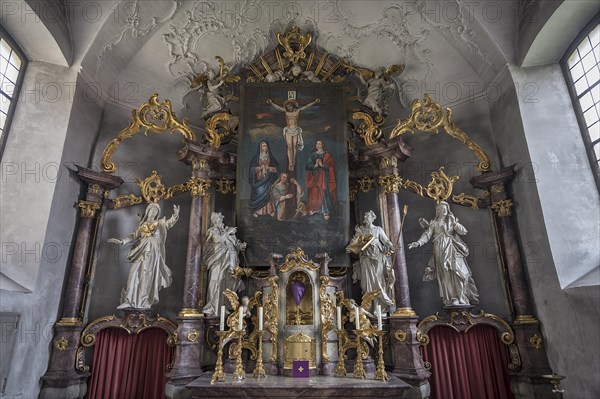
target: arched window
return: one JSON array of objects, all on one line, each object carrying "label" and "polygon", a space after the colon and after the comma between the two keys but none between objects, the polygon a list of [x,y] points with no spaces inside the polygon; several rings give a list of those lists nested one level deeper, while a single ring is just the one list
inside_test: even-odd
[{"label": "arched window", "polygon": [[2,156],[7,135],[16,104],[24,74],[26,63],[26,58],[15,42],[4,29],[0,26],[0,159]]},{"label": "arched window", "polygon": [[600,15],[597,15],[575,40],[564,56],[562,64],[573,100],[574,107],[576,111],[589,158],[597,185],[600,190],[600,55],[600,26],[598,22]]}]

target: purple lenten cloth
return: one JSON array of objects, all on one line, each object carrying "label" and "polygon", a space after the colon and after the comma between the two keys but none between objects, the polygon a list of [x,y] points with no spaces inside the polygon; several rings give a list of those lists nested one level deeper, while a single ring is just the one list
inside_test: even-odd
[{"label": "purple lenten cloth", "polygon": [[299,281],[294,281],[292,284],[291,290],[297,306],[299,306],[301,300],[305,291],[305,287],[304,284]]}]

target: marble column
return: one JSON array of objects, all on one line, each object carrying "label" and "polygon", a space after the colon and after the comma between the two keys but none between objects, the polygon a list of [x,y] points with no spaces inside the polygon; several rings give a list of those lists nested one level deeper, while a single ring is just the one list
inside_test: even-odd
[{"label": "marble column", "polygon": [[42,378],[42,389],[40,393],[41,398],[63,397],[68,398],[79,398],[84,396],[87,390],[86,381],[90,374],[84,370],[76,370],[80,335],[84,327],[82,323],[86,286],[89,277],[90,251],[95,234],[97,213],[102,207],[104,198],[108,197],[111,190],[121,185],[124,181],[117,176],[102,172],[98,172],[77,165],[77,173],[80,180],[87,185],[87,192],[86,197],[78,202],[78,207],[80,215],[75,245],[70,266],[68,279],[61,319],[55,324],[52,345],[49,368]]},{"label": "marble column", "polygon": [[471,179],[471,184],[476,188],[485,190],[487,204],[492,210],[496,232],[496,237],[502,261],[508,280],[507,284],[509,301],[513,317],[512,325],[521,359],[521,368],[512,379],[515,392],[526,392],[530,396],[536,398],[547,397],[550,391],[548,382],[540,377],[543,375],[552,374],[544,347],[540,323],[534,315],[532,302],[530,296],[524,267],[515,229],[512,213],[513,201],[507,196],[506,187],[514,177],[515,164],[497,171],[484,173]]}]

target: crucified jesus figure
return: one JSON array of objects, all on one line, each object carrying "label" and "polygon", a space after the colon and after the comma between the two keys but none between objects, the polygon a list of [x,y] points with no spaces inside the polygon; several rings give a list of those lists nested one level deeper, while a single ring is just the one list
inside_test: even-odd
[{"label": "crucified jesus figure", "polygon": [[319,97],[316,100],[302,107],[299,106],[296,100],[288,100],[284,102],[282,107],[274,103],[271,99],[267,99],[266,102],[277,110],[280,111],[285,112],[286,118],[286,126],[283,130],[283,135],[286,142],[287,149],[288,167],[288,171],[294,171],[296,162],[296,150],[300,151],[304,148],[304,144],[302,136],[302,130],[298,125],[299,113],[320,102]]}]

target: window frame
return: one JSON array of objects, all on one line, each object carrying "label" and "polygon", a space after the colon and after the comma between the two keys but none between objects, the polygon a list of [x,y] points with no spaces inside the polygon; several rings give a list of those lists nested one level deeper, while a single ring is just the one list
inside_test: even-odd
[{"label": "window frame", "polygon": [[[561,68],[566,81],[573,105],[588,158],[596,184],[598,190],[600,193],[600,158],[596,160],[596,156],[587,126],[575,87],[575,82],[573,82],[568,64],[568,60],[573,53],[583,41],[600,23],[600,12],[593,17],[572,42],[565,52],[560,62]],[[600,88],[600,81],[593,86],[589,87],[588,90],[596,88]],[[600,129],[600,120],[597,125]]]},{"label": "window frame", "polygon": [[3,155],[15,110],[18,102],[25,74],[29,61],[17,43],[7,31],[0,24],[0,37],[8,43],[14,53],[15,52],[21,59],[21,65],[13,93],[13,94],[6,118],[4,129],[0,138],[0,162],[2,159]]}]

